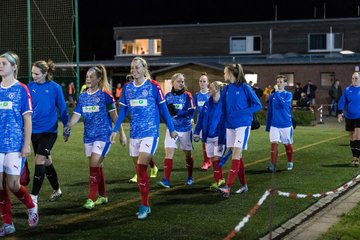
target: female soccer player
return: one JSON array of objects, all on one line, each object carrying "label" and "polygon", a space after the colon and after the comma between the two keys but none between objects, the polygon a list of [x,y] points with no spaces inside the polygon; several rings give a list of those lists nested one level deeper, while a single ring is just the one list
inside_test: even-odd
[{"label": "female soccer player", "polygon": [[192,125],[191,121],[195,110],[191,93],[185,90],[185,76],[181,73],[176,73],[170,78],[173,86],[171,92],[167,93],[165,97],[175,129],[178,134],[178,139],[172,139],[169,133],[169,128],[166,132],[164,144],[165,149],[164,170],[164,178],[158,184],[163,187],[167,188],[171,188],[170,180],[173,164],[173,158],[175,151],[178,147],[178,143],[180,143],[181,149],[184,151],[185,155],[186,166],[188,174],[185,184],[188,185],[193,185],[193,180],[192,176],[194,163],[192,155]]},{"label": "female soccer player", "polygon": [[225,122],[224,116],[222,113],[222,103],[220,100],[220,95],[223,83],[219,81],[215,81],[210,84],[210,96],[209,100],[205,102],[199,116],[194,132],[194,140],[197,141],[200,137],[200,131],[202,134],[202,140],[205,144],[206,151],[206,155],[211,159],[214,170],[213,169],[214,179],[214,183],[209,187],[212,189],[218,190],[219,186],[223,185],[225,181],[222,174],[222,168],[219,167],[219,158],[223,155],[225,148]]},{"label": "female soccer player", "polygon": [[[112,128],[112,122],[116,123],[117,117],[117,113],[114,99],[111,92],[111,88],[108,82],[106,70],[103,65],[98,65],[89,69],[86,75],[86,80],[87,90],[79,96],[78,102],[71,118],[64,130],[64,140],[67,141],[67,134],[70,130],[72,126],[78,122],[82,116],[84,120],[84,135],[85,153],[89,160],[90,173],[89,180],[89,193],[88,198],[83,207],[87,209],[92,209],[97,205],[107,204],[108,198],[106,192],[106,185],[102,162],[99,161],[106,143],[109,142]],[[120,130],[120,136],[121,142],[124,146],[126,143],[126,137],[121,127]],[[99,195],[96,200],[97,193]]]},{"label": "female soccer player", "polygon": [[150,160],[155,153],[159,138],[160,116],[162,116],[170,130],[170,134],[172,138],[176,138],[177,134],[172,123],[161,88],[156,81],[152,80],[148,68],[147,62],[142,57],[135,57],[131,63],[131,75],[134,80],[124,85],[120,103],[121,107],[119,112],[119,116],[110,139],[111,143],[115,143],[116,133],[125,117],[130,111],[130,144],[129,148],[130,156],[137,160],[137,182],[141,198],[141,203],[137,215],[137,219],[145,219],[151,213],[151,209],[149,205],[149,177],[147,173],[147,168]]},{"label": "female soccer player", "polygon": [[60,198],[62,194],[58,180],[57,173],[52,162],[52,158],[50,154],[51,150],[57,139],[58,123],[58,112],[64,128],[69,120],[69,116],[62,90],[60,85],[52,81],[55,68],[53,61],[36,61],[32,67],[32,75],[33,81],[28,84],[28,87],[31,95],[33,108],[32,121],[32,134],[31,138],[35,155],[35,169],[33,181],[33,186],[31,196],[34,202],[38,203],[38,196],[44,179],[45,173],[53,189],[53,192],[48,200],[52,202]]},{"label": "female soccer player", "polygon": [[[210,97],[208,85],[209,86],[208,76],[207,78],[207,72],[205,72],[201,74],[199,81],[200,91],[195,94],[194,97],[194,104],[197,110],[198,115],[196,122],[197,123],[199,119],[199,116],[205,103],[209,98]],[[205,142],[202,143],[203,155],[203,162],[201,167],[205,172],[210,166],[211,168],[212,163],[210,158],[211,157],[207,156],[207,153],[205,149]],[[200,135],[201,137],[201,133],[200,131]]]},{"label": "female soccer player", "polygon": [[0,210],[4,223],[0,229],[0,236],[4,236],[15,232],[15,228],[12,222],[10,197],[7,191],[8,188],[28,209],[28,223],[30,227],[35,227],[39,221],[38,208],[36,203],[34,203],[26,188],[20,184],[20,173],[24,163],[24,158],[30,154],[30,146],[32,122],[31,117],[32,113],[31,98],[28,88],[17,80],[17,76],[19,65],[19,58],[15,53],[9,52],[0,55],[0,76],[3,78],[0,86],[0,175]]},{"label": "female soccer player", "polygon": [[269,135],[271,145],[271,149],[270,156],[271,162],[268,167],[269,172],[275,172],[276,170],[278,155],[278,144],[280,143],[284,144],[286,152],[287,158],[287,170],[293,170],[293,163],[292,158],[293,150],[292,146],[293,140],[292,111],[292,93],[284,89],[287,84],[286,76],[280,75],[276,76],[278,90],[271,94],[269,98],[268,108],[266,120],[266,131],[270,132]]},{"label": "female soccer player", "polygon": [[259,99],[251,88],[246,82],[242,66],[239,64],[230,64],[225,66],[224,71],[224,79],[231,83],[224,88],[221,97],[223,109],[223,114],[225,115],[226,137],[226,145],[228,148],[232,148],[232,165],[227,177],[226,186],[219,188],[224,197],[228,198],[230,194],[230,190],[236,177],[239,174],[242,186],[236,193],[248,192],[248,189],[246,181],[244,163],[242,157],[242,151],[247,149],[247,145],[250,134],[251,125],[254,113],[260,110],[262,106]]},{"label": "female soccer player", "polygon": [[359,166],[360,146],[360,76],[359,72],[354,72],[352,76],[352,82],[351,86],[347,87],[344,92],[340,99],[339,104],[339,109],[338,120],[340,123],[343,119],[343,110],[346,109],[345,116],[345,121],[346,129],[349,133],[350,142],[350,146],[352,153],[353,157],[351,165],[357,167]]}]

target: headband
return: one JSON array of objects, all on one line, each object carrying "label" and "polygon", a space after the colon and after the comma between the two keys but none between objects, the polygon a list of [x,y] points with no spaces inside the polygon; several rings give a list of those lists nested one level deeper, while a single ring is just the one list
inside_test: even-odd
[{"label": "headband", "polygon": [[5,53],[1,55],[1,57],[5,57],[8,61],[14,64],[17,64],[17,62],[15,58],[10,54],[9,53]]}]

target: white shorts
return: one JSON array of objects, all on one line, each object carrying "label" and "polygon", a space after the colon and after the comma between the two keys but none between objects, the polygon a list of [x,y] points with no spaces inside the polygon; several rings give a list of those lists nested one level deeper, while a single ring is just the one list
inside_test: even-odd
[{"label": "white shorts", "polygon": [[[94,153],[100,155],[102,155],[103,150],[106,143],[105,141],[96,141],[94,142],[85,144],[85,153],[87,157],[91,157],[91,154]],[[109,152],[110,148],[109,146],[109,148],[104,155],[105,157],[108,152]]]},{"label": "white shorts", "polygon": [[223,154],[225,150],[225,144],[218,145],[218,137],[214,137],[216,138],[207,138],[207,142],[205,144],[206,151],[207,155],[209,158],[216,157],[221,157]]},{"label": "white shorts", "polygon": [[242,150],[247,150],[247,145],[251,130],[250,126],[245,126],[247,127],[241,127],[234,129],[226,129],[226,143],[227,147],[232,148],[232,147],[239,148],[244,149]]},{"label": "white shorts", "polygon": [[167,128],[166,133],[164,143],[165,148],[173,148],[177,149],[178,147],[179,142],[180,144],[181,149],[187,151],[191,151],[193,147],[192,144],[192,131],[182,132],[176,132],[178,133],[178,137],[175,139],[171,138],[170,134],[168,129]]},{"label": "white shorts", "polygon": [[146,137],[144,138],[138,139],[134,139],[130,138],[129,151],[130,156],[133,157],[138,157],[140,152],[148,153],[152,155],[154,155],[158,145],[159,138],[150,137]]},{"label": "white shorts", "polygon": [[11,175],[15,175],[20,176],[21,170],[22,170],[26,160],[26,158],[23,158],[19,156],[21,154],[18,152],[12,152],[10,153],[0,153],[0,173],[4,173]]},{"label": "white shorts", "polygon": [[270,128],[269,139],[270,137],[270,142],[276,142],[284,144],[292,144],[293,142],[293,127],[282,128],[278,128],[274,127],[271,126]]}]

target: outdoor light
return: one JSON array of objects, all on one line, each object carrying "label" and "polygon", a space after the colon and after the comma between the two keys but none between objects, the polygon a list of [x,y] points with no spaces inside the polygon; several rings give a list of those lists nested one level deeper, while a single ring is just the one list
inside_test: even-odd
[{"label": "outdoor light", "polygon": [[356,53],[350,50],[343,50],[339,52],[341,53],[339,54],[348,55],[352,55]]}]

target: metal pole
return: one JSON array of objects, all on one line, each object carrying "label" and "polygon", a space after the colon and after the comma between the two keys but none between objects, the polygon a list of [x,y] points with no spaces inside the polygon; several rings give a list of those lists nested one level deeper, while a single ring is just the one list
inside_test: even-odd
[{"label": "metal pole", "polygon": [[320,110],[320,113],[319,120],[318,124],[324,124],[323,119],[323,104],[321,104],[321,106],[316,110]]},{"label": "metal pole", "polygon": [[79,31],[78,14],[78,0],[75,0],[75,34],[76,52],[76,93],[78,97],[80,90],[80,74],[79,57]]},{"label": "metal pole", "polygon": [[31,38],[32,40],[31,29],[31,0],[27,0],[27,14],[28,32],[28,82],[30,82],[32,77],[31,69],[32,67],[32,43]]}]

